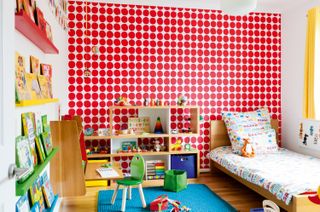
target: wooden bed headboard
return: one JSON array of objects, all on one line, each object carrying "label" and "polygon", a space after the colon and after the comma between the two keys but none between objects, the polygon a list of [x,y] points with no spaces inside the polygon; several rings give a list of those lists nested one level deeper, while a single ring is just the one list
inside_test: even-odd
[{"label": "wooden bed headboard", "polygon": [[[225,122],[221,120],[211,121],[210,145],[210,149],[212,150],[218,147],[223,146],[229,146],[231,145],[226,127],[224,123]],[[275,129],[277,136],[279,132],[279,127],[278,120],[274,119],[272,119],[271,122],[272,128]],[[278,136],[277,137],[277,141],[279,141]]]}]

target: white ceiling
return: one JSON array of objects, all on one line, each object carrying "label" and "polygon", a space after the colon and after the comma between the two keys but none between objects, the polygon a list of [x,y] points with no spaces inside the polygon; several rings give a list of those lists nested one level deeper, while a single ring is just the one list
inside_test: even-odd
[{"label": "white ceiling", "polygon": [[[131,4],[144,5],[168,6],[184,7],[193,8],[216,9],[220,9],[220,0],[75,0],[78,1],[92,1],[97,2],[120,3]],[[307,1],[320,1],[318,0],[258,0],[258,4],[256,12],[263,12],[280,13],[304,3]],[[242,0],[237,0],[240,1]]]}]

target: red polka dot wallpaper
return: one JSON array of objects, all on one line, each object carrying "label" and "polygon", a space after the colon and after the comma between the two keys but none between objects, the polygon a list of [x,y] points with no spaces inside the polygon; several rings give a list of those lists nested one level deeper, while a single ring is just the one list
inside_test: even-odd
[{"label": "red polka dot wallpaper", "polygon": [[[89,3],[69,1],[69,71],[69,113],[80,115],[84,119],[85,127],[92,127],[96,129],[107,126],[109,120],[107,107],[113,105],[114,100],[121,96],[127,97],[130,103],[141,105],[144,98],[158,98],[175,105],[179,94],[187,96],[190,105],[198,105],[203,119],[200,126],[200,137],[183,138],[185,142],[200,150],[201,160],[201,169],[209,168],[209,160],[205,157],[210,150],[209,146],[210,120],[221,119],[222,110],[243,111],[253,110],[259,107],[268,107],[273,117],[281,120],[281,27],[281,14],[254,13],[241,17],[235,17],[224,15],[219,11],[214,10],[132,5],[97,3]],[[136,111],[119,111],[115,116],[116,128],[121,128],[127,121],[127,115]],[[176,110],[171,118],[173,128],[178,126],[184,111]],[[92,145],[108,145],[108,141],[95,141]],[[124,167],[128,167],[128,162],[125,162]]]}]

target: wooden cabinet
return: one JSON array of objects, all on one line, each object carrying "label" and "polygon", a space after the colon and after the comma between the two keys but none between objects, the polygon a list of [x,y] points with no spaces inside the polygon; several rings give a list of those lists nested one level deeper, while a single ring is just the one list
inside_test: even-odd
[{"label": "wooden cabinet", "polygon": [[[199,107],[195,106],[119,106],[111,106],[109,109],[109,129],[110,135],[104,136],[98,136],[97,131],[91,136],[85,136],[85,141],[102,140],[110,140],[109,152],[107,154],[95,153],[88,155],[88,159],[107,159],[112,162],[115,157],[134,156],[137,152],[123,152],[119,153],[117,150],[121,148],[122,142],[130,141],[134,141],[138,142],[138,139],[152,138],[155,139],[159,138],[163,139],[164,144],[166,147],[166,151],[151,151],[139,152],[146,160],[163,160],[166,164],[165,169],[171,169],[171,155],[188,154],[196,155],[197,166],[197,177],[199,173],[200,159],[199,151],[195,149],[175,151],[172,148],[176,140],[183,137],[194,137],[199,135],[200,131],[199,120],[200,112]],[[115,128],[114,116],[120,112],[116,110],[134,110],[138,117],[150,117],[150,133],[136,134],[118,134]],[[183,122],[188,122],[188,129],[191,132],[182,132],[172,133],[171,125],[171,117],[175,115],[172,114],[180,109],[180,114],[184,117],[189,117]],[[162,126],[164,133],[162,134],[158,134],[152,133],[154,129],[157,117],[160,117]]]}]

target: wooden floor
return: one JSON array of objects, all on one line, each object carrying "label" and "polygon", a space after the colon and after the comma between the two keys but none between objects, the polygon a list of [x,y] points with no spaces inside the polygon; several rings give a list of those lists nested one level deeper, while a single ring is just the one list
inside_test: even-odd
[{"label": "wooden floor", "polygon": [[[201,174],[199,178],[189,183],[196,183],[205,184],[209,187],[218,195],[229,203],[238,210],[242,212],[246,212],[253,208],[261,207],[263,197],[262,197],[244,186],[236,181],[232,178],[222,173],[218,173],[214,174]],[[87,193],[85,196],[68,198],[64,198],[60,208],[60,212],[93,212],[97,211],[97,192],[106,188],[103,187],[93,187],[87,189]],[[146,184],[145,186],[150,186]],[[195,209],[191,211],[196,211]],[[154,184],[151,186],[155,186]]]}]

